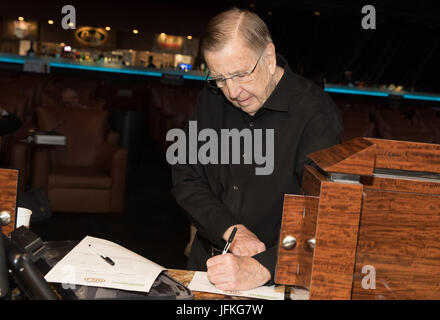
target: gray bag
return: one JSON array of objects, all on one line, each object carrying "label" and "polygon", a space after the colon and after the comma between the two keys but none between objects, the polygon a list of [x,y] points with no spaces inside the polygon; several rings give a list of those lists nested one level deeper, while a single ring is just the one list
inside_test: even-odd
[{"label": "gray bag", "polygon": [[[68,299],[93,300],[105,300],[109,299],[130,300],[190,300],[194,299],[192,292],[186,287],[174,279],[165,271],[160,274],[155,281],[152,287],[148,293],[106,288],[95,287],[79,285],[75,285],[74,289],[65,289],[59,284],[52,284],[63,298]],[[70,251],[77,245],[77,241],[62,241],[60,242],[44,242],[44,250],[41,259],[48,267],[47,272]]]}]

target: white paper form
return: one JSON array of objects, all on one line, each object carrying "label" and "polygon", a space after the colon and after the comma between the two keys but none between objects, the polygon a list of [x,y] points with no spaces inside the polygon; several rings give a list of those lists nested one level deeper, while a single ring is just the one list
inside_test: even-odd
[{"label": "white paper form", "polygon": [[208,280],[207,273],[205,272],[196,271],[188,287],[190,290],[197,291],[220,294],[225,295],[246,297],[259,299],[276,300],[284,300],[284,285],[278,286],[263,286],[253,289],[242,291],[236,291],[232,292],[220,290],[218,289]]},{"label": "white paper form", "polygon": [[[65,256],[47,273],[45,277],[46,281],[59,283],[111,288],[133,291],[149,292],[155,280],[158,276],[165,268],[115,243],[101,239],[87,236]],[[97,252],[114,260],[115,265],[109,265]],[[97,250],[95,251],[89,248],[89,243]]]}]

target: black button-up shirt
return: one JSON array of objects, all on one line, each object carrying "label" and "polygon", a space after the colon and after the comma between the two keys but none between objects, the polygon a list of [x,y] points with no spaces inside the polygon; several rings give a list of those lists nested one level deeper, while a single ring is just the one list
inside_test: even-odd
[{"label": "black button-up shirt", "polygon": [[[195,112],[190,120],[197,120],[197,129],[212,128],[220,135],[221,129],[251,129],[274,129],[274,169],[270,175],[255,175],[255,168],[263,165],[245,164],[243,160],[238,164],[177,164],[172,166],[173,186],[172,193],[181,207],[183,207],[198,230],[198,237],[209,241],[221,249],[225,243],[221,236],[231,225],[243,224],[259,238],[266,246],[266,251],[253,256],[271,272],[273,282],[281,223],[284,194],[299,194],[301,186],[304,165],[312,163],[306,156],[315,151],[329,147],[340,142],[343,131],[343,124],[339,111],[328,95],[316,85],[292,72],[284,58],[277,54],[277,64],[284,69],[284,74],[270,96],[259,110],[251,116],[234,106],[221,94],[213,93],[209,88],[204,88],[198,97]],[[210,255],[201,254],[200,250],[192,250],[190,260],[199,260],[198,267],[206,271],[206,260]],[[241,147],[242,158],[254,156],[246,154]],[[185,130],[188,134],[188,125]]]}]

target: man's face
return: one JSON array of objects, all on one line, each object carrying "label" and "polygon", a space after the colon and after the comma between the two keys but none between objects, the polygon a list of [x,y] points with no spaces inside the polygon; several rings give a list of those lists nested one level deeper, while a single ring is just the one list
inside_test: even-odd
[{"label": "man's face", "polygon": [[235,38],[219,51],[207,51],[204,53],[205,59],[210,71],[210,77],[216,78],[221,77],[227,78],[233,75],[251,71],[257,62],[258,64],[252,75],[252,80],[245,83],[240,83],[232,79],[226,80],[226,84],[221,89],[226,98],[234,105],[250,115],[254,115],[261,107],[267,99],[271,93],[270,82],[273,76],[274,68],[270,68],[267,62],[266,49],[259,60],[259,55],[245,46],[239,38]]}]

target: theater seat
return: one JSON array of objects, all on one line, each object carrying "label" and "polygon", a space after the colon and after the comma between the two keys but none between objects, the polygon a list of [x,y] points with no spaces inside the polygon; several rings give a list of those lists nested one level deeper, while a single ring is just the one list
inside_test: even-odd
[{"label": "theater seat", "polygon": [[184,127],[193,111],[195,106],[197,96],[200,91],[200,88],[188,88],[180,86],[152,85],[148,87],[150,93],[149,98],[147,118],[148,128],[149,135],[155,140],[162,151],[165,151],[170,143],[166,141],[166,134],[171,129],[178,128],[182,129]]},{"label": "theater seat", "polygon": [[415,116],[414,118],[416,123],[425,127],[425,130],[432,133],[434,137],[434,143],[440,144],[440,117],[439,112],[433,109],[429,108],[417,108],[415,112]]},{"label": "theater seat", "polygon": [[355,106],[346,104],[348,105],[339,106],[342,114],[344,126],[344,133],[341,141],[347,141],[352,139],[356,137],[373,137],[375,128],[375,122],[370,120],[372,111],[368,108],[364,106]]},{"label": "theater seat", "polygon": [[119,146],[115,137],[115,133],[108,133],[108,111],[70,108],[48,107],[37,107],[38,129],[46,131],[60,125],[57,131],[66,135],[67,145],[63,147],[41,148],[33,152],[32,186],[46,188],[51,204],[52,210],[56,212],[104,212],[119,213],[123,212],[126,171],[127,151]]},{"label": "theater seat", "polygon": [[377,113],[377,121],[379,129],[380,137],[384,139],[429,143],[434,143],[434,134],[423,125],[419,123],[412,118],[407,117],[398,110],[390,110],[384,109]]}]

